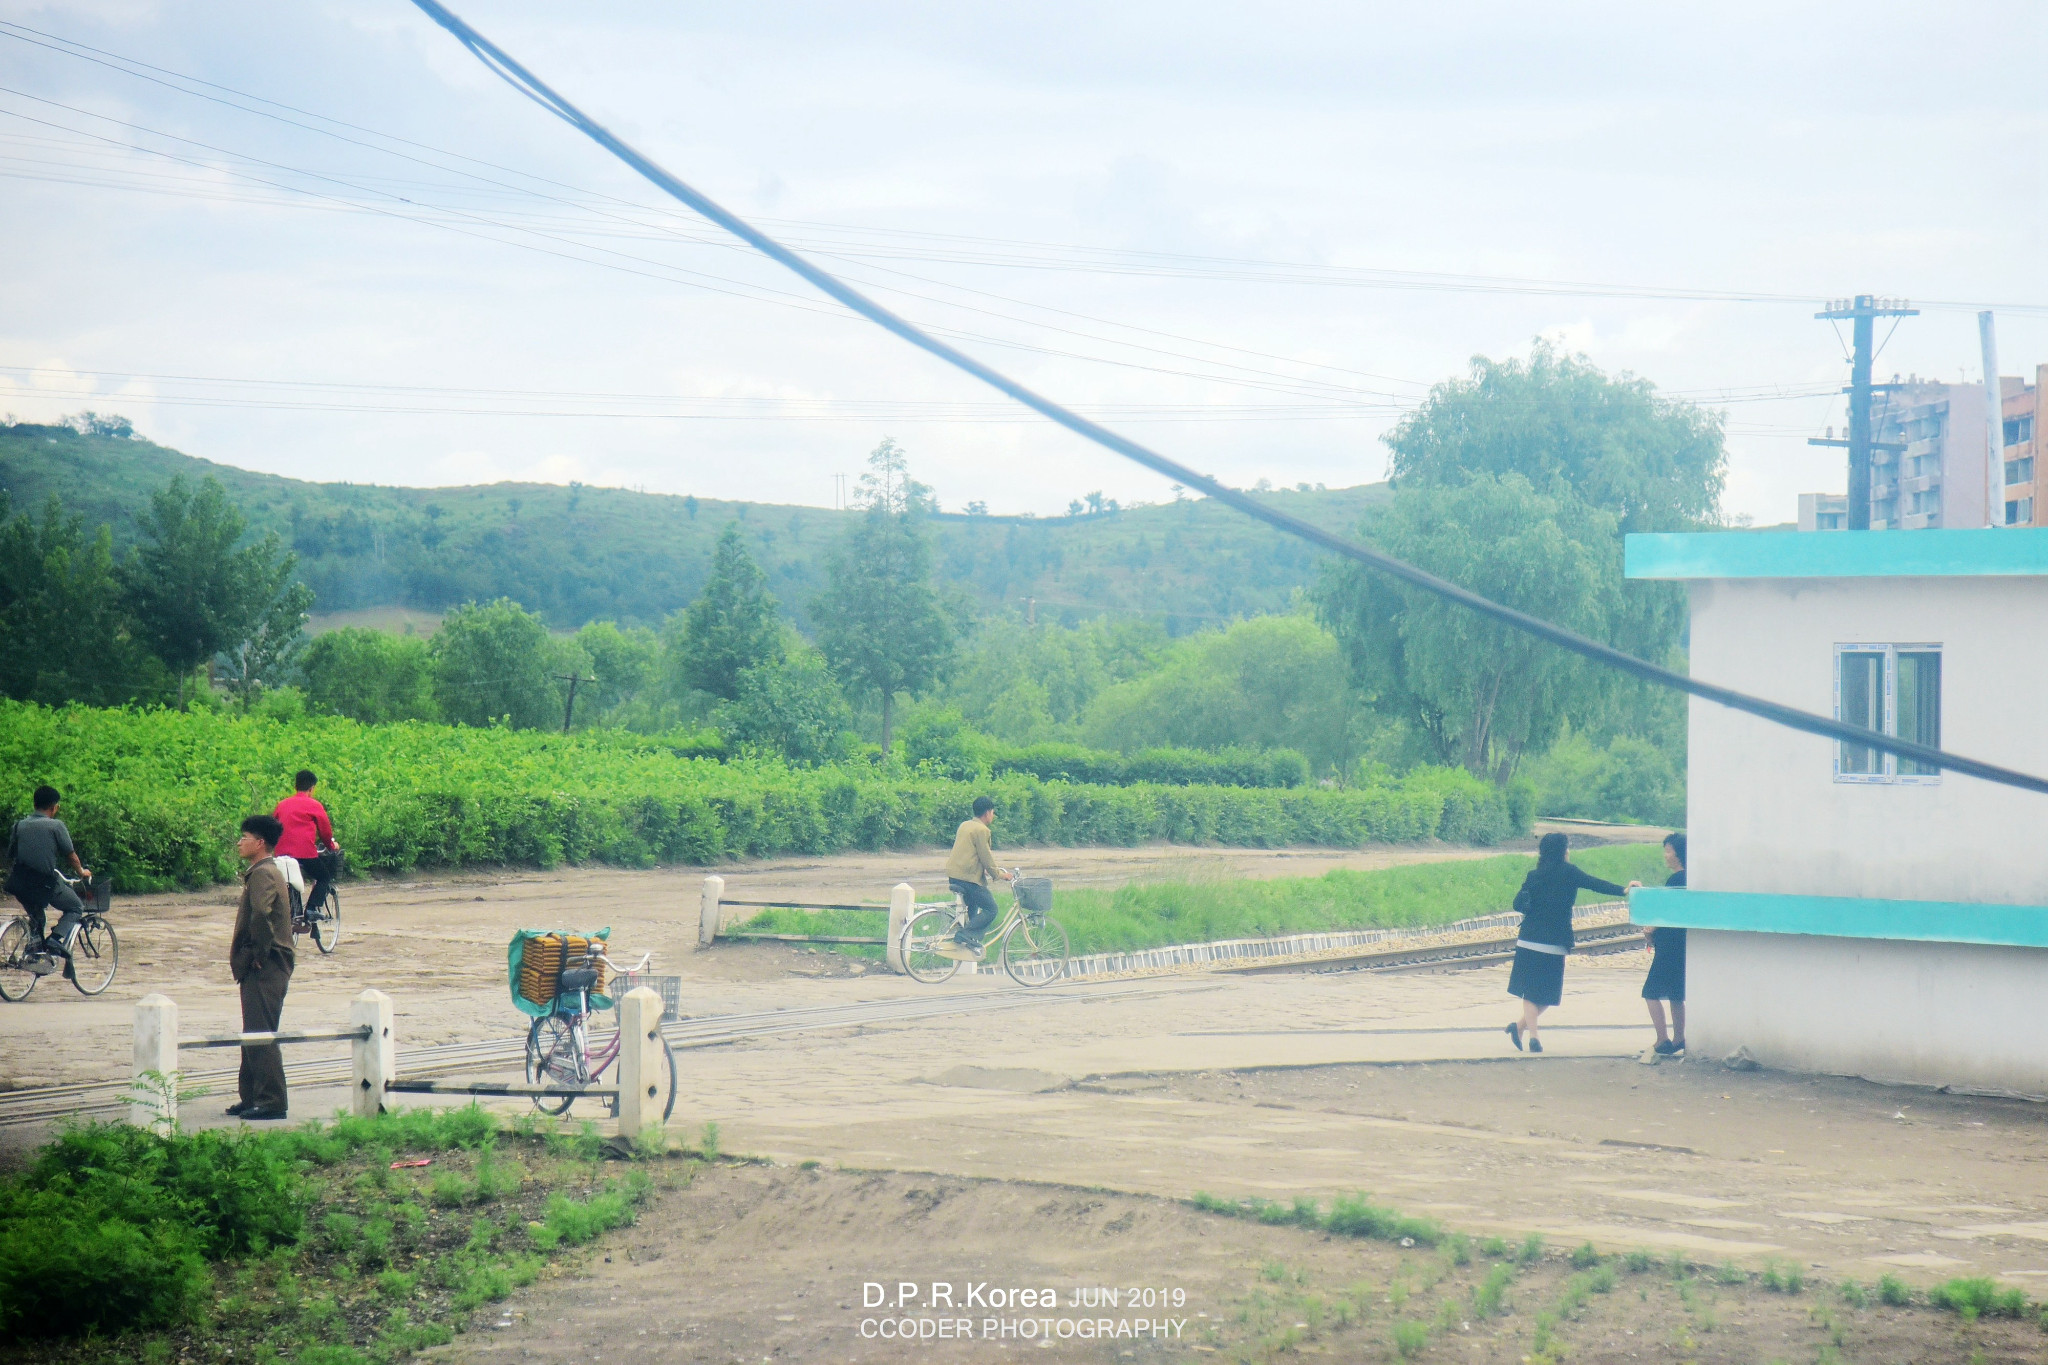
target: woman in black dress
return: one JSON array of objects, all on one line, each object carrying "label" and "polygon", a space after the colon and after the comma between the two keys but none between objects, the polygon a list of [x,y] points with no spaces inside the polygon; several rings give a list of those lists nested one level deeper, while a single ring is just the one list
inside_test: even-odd
[{"label": "woman in black dress", "polygon": [[[1641,992],[1657,1034],[1654,1053],[1667,1056],[1685,1051],[1686,929],[1672,927],[1644,928],[1653,949],[1653,960]],[[1673,870],[1665,885],[1676,887],[1686,887],[1686,834],[1674,831],[1663,840],[1666,865]],[[1668,1032],[1665,1015],[1666,1001],[1671,1012]]]},{"label": "woman in black dress", "polygon": [[1538,1033],[1540,1011],[1560,1003],[1565,957],[1573,946],[1571,915],[1579,889],[1589,889],[1617,897],[1641,883],[1632,881],[1627,888],[1592,876],[1566,860],[1567,836],[1550,832],[1539,841],[1538,866],[1528,873],[1514,900],[1514,908],[1523,915],[1508,991],[1523,1002],[1522,1018],[1505,1029],[1516,1047],[1539,1053],[1543,1050]]}]

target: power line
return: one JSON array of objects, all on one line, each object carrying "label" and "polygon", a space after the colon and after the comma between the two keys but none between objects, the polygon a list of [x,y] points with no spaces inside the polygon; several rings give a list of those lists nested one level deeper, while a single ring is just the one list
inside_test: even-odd
[{"label": "power line", "polygon": [[417,5],[516,90],[583,133],[660,188],[877,325],[1011,397],[1088,440],[1186,486],[1194,488],[1276,528],[1525,633],[1607,666],[1801,731],[1885,751],[1930,766],[2048,795],[2048,780],[1930,748],[1673,672],[1541,619],[1504,606],[1369,547],[1343,539],[1103,427],[990,368],[869,299],[658,166],[584,113],[435,0],[414,0]]}]

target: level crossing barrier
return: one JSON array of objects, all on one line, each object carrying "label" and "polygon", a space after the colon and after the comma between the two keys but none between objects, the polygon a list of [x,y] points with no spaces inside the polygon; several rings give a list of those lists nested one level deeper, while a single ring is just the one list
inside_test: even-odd
[{"label": "level crossing barrier", "polygon": [[[811,903],[792,900],[741,900],[725,898],[725,878],[714,875],[705,877],[700,901],[699,948],[709,947],[721,939],[729,941],[767,940],[784,942],[883,946],[889,970],[903,974],[899,945],[903,927],[915,910],[915,891],[907,882],[892,887],[888,904]],[[722,920],[727,907],[750,909],[788,908],[810,911],[853,911],[887,915],[884,936],[815,935],[726,930]]]},{"label": "level crossing barrier", "polygon": [[667,1075],[661,1035],[663,1000],[654,990],[638,986],[617,999],[622,1040],[614,1085],[573,1088],[531,1083],[446,1081],[397,1075],[392,1000],[380,990],[364,990],[350,1004],[348,1027],[322,1030],[280,1030],[179,1038],[177,1003],[160,993],[151,993],[138,1002],[134,1016],[133,1085],[128,1106],[129,1123],[145,1127],[176,1121],[176,1086],[152,1078],[175,1078],[180,1072],[180,1052],[192,1049],[345,1042],[351,1045],[350,1113],[371,1118],[384,1109],[386,1096],[394,1093],[598,1098],[614,1102],[619,1133],[630,1138],[661,1117],[659,1084]]}]

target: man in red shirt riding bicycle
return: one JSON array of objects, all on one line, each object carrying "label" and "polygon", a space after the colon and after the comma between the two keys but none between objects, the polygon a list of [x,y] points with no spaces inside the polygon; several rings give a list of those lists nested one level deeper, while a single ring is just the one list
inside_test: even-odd
[{"label": "man in red shirt riding bicycle", "polygon": [[294,777],[295,794],[277,803],[274,814],[284,828],[274,850],[275,854],[294,858],[300,862],[311,884],[306,907],[309,914],[323,903],[333,879],[338,871],[336,855],[341,852],[326,807],[311,794],[318,780],[313,771],[301,769]]}]

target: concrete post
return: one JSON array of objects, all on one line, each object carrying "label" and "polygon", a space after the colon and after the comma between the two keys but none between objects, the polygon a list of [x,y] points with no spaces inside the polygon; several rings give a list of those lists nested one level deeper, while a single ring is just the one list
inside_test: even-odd
[{"label": "concrete post", "polygon": [[720,927],[721,903],[725,883],[722,877],[711,875],[704,878],[701,902],[698,947],[712,947]]},{"label": "concrete post", "polygon": [[619,1000],[620,1048],[617,1077],[620,1090],[617,1114],[619,1136],[628,1140],[638,1137],[645,1125],[662,1122],[661,1087],[667,1084],[666,1065],[659,1028],[662,1009],[660,995],[643,985],[628,992]]},{"label": "concrete post", "polygon": [[[129,1121],[133,1126],[150,1127],[160,1122],[173,1123],[178,1119],[175,1093],[178,1077],[178,1009],[174,1001],[159,993],[149,993],[136,1005],[134,1018],[133,1067],[134,1089],[129,1102]],[[151,1071],[168,1080],[162,1086],[149,1084],[144,1078]]]},{"label": "concrete post", "polygon": [[369,1037],[355,1040],[351,1045],[352,1061],[351,1109],[357,1117],[374,1117],[383,1110],[387,1083],[396,1077],[393,1003],[385,993],[372,989],[363,991],[350,1004],[349,1023],[352,1028],[369,1028]]},{"label": "concrete post", "polygon": [[901,939],[904,927],[915,912],[915,890],[909,883],[898,883],[891,891],[885,955],[889,969],[899,974],[907,974],[901,952]]}]

